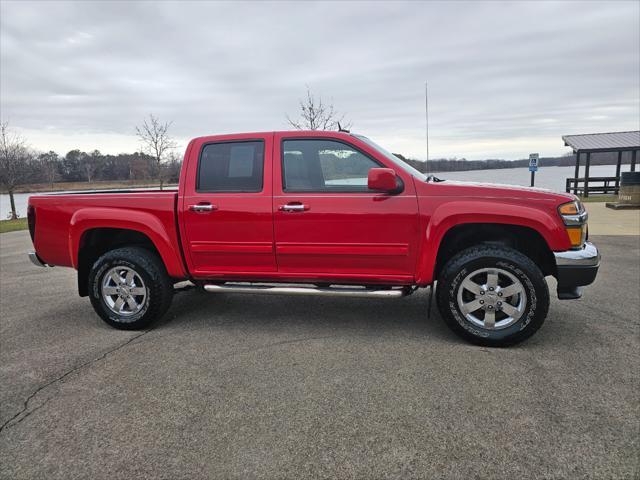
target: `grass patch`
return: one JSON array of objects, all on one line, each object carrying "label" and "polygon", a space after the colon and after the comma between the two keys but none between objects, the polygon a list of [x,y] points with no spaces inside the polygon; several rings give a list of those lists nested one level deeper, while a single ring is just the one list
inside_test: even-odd
[{"label": "grass patch", "polygon": [[617,195],[596,195],[598,194],[587,197],[579,197],[581,201],[585,203],[608,202],[613,202],[617,201],[618,197]]},{"label": "grass patch", "polygon": [[4,220],[0,221],[0,233],[4,233],[13,231],[26,230],[28,229],[27,218],[20,218],[15,220]]}]

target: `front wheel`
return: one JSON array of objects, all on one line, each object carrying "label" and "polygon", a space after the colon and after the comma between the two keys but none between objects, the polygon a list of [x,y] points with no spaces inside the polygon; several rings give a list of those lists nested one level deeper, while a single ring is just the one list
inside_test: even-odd
[{"label": "front wheel", "polygon": [[89,275],[90,299],[95,312],[110,326],[124,330],[135,330],[144,328],[164,314],[169,307],[173,296],[173,286],[161,260],[153,253],[141,247],[126,247],[110,251],[101,256],[94,264]]},{"label": "front wheel", "polygon": [[477,246],[462,251],[449,260],[442,270],[438,279],[437,292],[437,300],[439,311],[449,327],[460,336],[476,344],[499,347],[513,345],[530,337],[541,327],[547,315],[549,304],[549,292],[544,276],[540,270],[530,258],[511,248],[498,246]]}]

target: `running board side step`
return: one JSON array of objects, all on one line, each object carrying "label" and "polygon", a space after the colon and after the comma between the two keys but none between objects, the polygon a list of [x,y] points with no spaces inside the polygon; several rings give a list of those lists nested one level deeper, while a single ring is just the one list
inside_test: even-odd
[{"label": "running board side step", "polygon": [[338,296],[362,298],[396,298],[408,295],[412,291],[406,288],[372,289],[348,287],[304,287],[282,286],[274,286],[241,284],[205,284],[203,287],[205,291],[215,293],[238,293],[261,294],[305,295],[322,296]]}]

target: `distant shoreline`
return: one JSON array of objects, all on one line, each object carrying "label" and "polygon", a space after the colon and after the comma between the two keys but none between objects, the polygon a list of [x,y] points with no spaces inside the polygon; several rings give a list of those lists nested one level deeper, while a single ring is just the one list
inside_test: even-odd
[{"label": "distant shoreline", "polygon": [[[494,164],[489,164],[487,160],[477,161],[461,161],[445,160],[444,162],[439,160],[429,160],[428,165],[429,173],[448,173],[517,169],[528,168],[528,160],[504,161],[500,160],[496,160]],[[575,167],[575,160],[568,164],[556,164],[542,161],[542,158],[539,163],[539,168],[549,168],[556,167],[558,168]],[[601,166],[611,166],[615,168],[617,162],[599,161],[591,160],[590,167]],[[419,165],[415,160],[404,160],[414,167],[421,171],[426,168],[427,162],[421,161]],[[621,166],[629,165],[631,161],[622,161]],[[581,161],[581,169],[585,168],[585,162]]]},{"label": "distant shoreline", "polygon": [[[453,169],[445,169],[429,168],[429,173],[440,173],[444,174],[449,173],[470,172],[487,171],[499,170],[518,169],[528,169],[528,165],[515,165],[513,166],[499,166],[488,168],[481,168]],[[548,165],[546,166],[542,166],[539,168],[566,168],[566,165]],[[581,166],[584,168],[584,165]]]}]

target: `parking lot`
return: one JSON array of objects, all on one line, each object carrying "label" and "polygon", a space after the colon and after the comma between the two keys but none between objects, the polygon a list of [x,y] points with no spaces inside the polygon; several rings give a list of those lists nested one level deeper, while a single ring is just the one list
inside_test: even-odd
[{"label": "parking lot", "polygon": [[635,478],[639,475],[640,387],[640,236],[592,237],[604,256],[599,278],[580,301],[561,302],[553,298],[547,323],[530,341],[510,349],[481,348],[463,342],[446,328],[436,311],[426,319],[427,291],[396,300],[215,295],[192,291],[178,294],[165,320],[147,332],[124,332],[111,329],[94,314],[88,299],[77,297],[75,272],[67,268],[41,269],[32,266],[24,253],[31,247],[27,232],[13,232],[0,236],[1,360],[0,478],[59,478],[462,478]]}]

